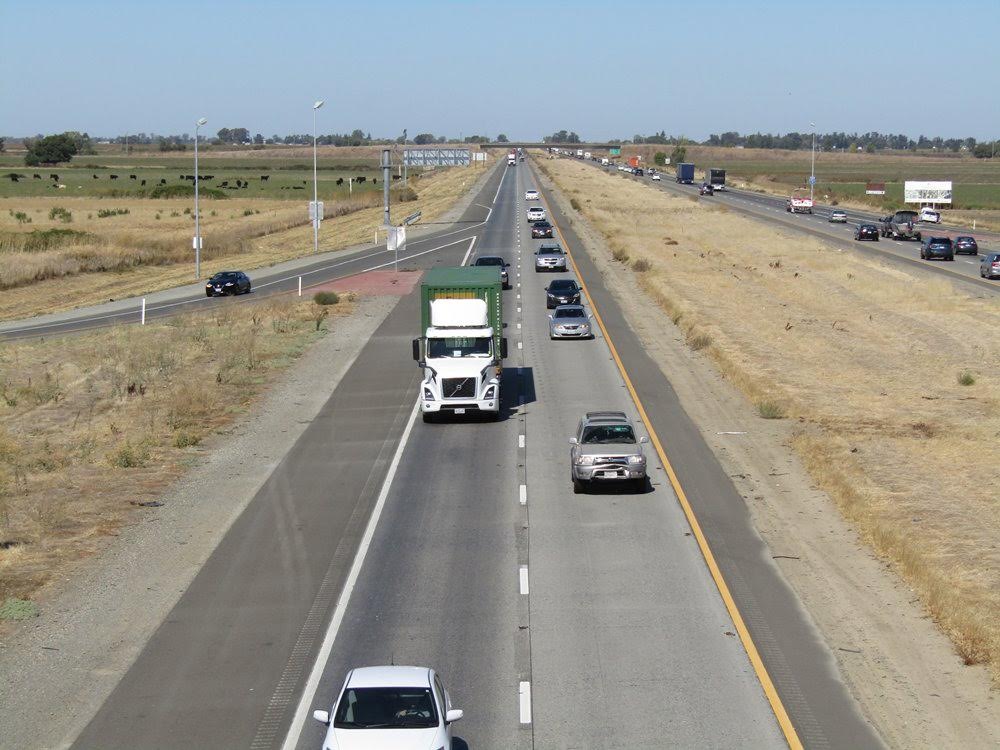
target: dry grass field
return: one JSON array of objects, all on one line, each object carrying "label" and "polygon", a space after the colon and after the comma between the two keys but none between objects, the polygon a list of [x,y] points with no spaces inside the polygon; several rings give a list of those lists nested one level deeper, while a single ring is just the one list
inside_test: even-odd
[{"label": "dry grass field", "polygon": [[[190,200],[66,198],[0,198],[0,319],[8,319],[83,306],[172,287],[193,281],[193,218]],[[202,201],[203,276],[234,266],[247,271],[312,253],[312,232],[304,204],[293,206],[284,200],[236,199]],[[443,169],[411,181],[407,190],[393,190],[393,219],[420,209],[425,222],[433,221],[449,209],[482,173],[482,168]],[[326,206],[320,237],[320,251],[329,251],[374,241],[374,229],[382,224],[381,192],[368,192]]]},{"label": "dry grass field", "polygon": [[906,271],[807,239],[786,235],[691,196],[677,197],[567,159],[540,164],[605,238],[622,270],[630,269],[686,335],[689,345],[708,354],[721,372],[753,402],[760,417],[795,420],[793,447],[819,485],[827,491],[862,535],[907,581],[968,664],[989,664],[995,679],[1000,679],[1000,482],[1000,307],[995,297],[979,295],[916,271]]},{"label": "dry grass field", "polygon": [[154,502],[160,490],[180,474],[203,440],[247,410],[257,395],[313,341],[353,309],[351,300],[327,308],[289,298],[244,305],[224,305],[214,312],[180,316],[155,325],[118,327],[90,334],[5,345],[0,352],[0,604],[7,602],[8,610],[31,606],[29,596],[52,577],[93,552],[144,503]]}]

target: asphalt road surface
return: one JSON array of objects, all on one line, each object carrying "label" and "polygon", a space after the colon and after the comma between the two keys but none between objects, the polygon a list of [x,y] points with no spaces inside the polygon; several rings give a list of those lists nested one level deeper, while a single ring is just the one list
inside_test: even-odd
[{"label": "asphalt road surface", "polygon": [[[313,708],[329,708],[351,666],[412,663],[437,668],[464,718],[454,726],[458,748],[781,747],[787,742],[765,693],[656,454],[646,446],[653,486],[643,495],[611,490],[574,496],[569,479],[567,440],[583,410],[612,408],[639,417],[601,329],[592,341],[549,341],[543,287],[554,275],[534,274],[523,189],[536,186],[527,163],[497,174],[476,201],[491,206],[488,219],[464,237],[466,241],[425,256],[435,263],[456,264],[480,254],[501,254],[511,260],[513,288],[503,294],[510,356],[504,367],[502,420],[424,424],[414,418],[419,371],[410,358],[410,340],[418,334],[418,294],[403,298],[364,349],[332,397],[241,516],[75,745],[81,748],[209,747],[318,748],[325,728],[308,717]],[[618,310],[572,232],[564,233],[597,307],[703,526],[798,738],[809,747],[877,747],[879,742],[851,701],[826,651],[750,525],[744,504]]]}]

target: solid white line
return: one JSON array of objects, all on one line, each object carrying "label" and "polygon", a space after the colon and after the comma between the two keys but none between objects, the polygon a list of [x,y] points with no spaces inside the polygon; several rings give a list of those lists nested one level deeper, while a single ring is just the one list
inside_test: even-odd
[{"label": "solid white line", "polygon": [[504,172],[502,176],[492,203],[495,204],[498,196],[503,184],[503,182],[507,173],[508,167],[505,167]]},{"label": "solid white line", "polygon": [[518,437],[518,447],[520,448],[524,448],[525,446],[525,435],[521,434]]},{"label": "solid white line", "polygon": [[418,400],[414,405],[390,465],[379,495],[354,558],[352,565],[330,622],[308,678],[282,746],[282,750],[294,750],[298,742],[321,678],[333,648],[334,643],[373,537],[388,494],[417,415],[420,405]]},{"label": "solid white line", "polygon": [[465,255],[461,264],[463,266],[467,264],[469,258],[477,238],[476,236],[473,236],[468,249]]},{"label": "solid white line", "polygon": [[529,595],[528,565],[523,565],[522,564],[519,568],[519,589],[521,595]]},{"label": "solid white line", "polygon": [[532,720],[531,703],[531,689],[530,682],[522,680],[519,684],[519,712],[521,724],[531,724]]},{"label": "solid white line", "polygon": [[527,490],[526,485],[522,484],[519,487],[519,502],[522,506],[527,504]]}]

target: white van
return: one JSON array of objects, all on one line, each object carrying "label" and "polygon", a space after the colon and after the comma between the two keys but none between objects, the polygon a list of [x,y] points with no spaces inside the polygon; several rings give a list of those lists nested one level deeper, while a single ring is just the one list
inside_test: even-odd
[{"label": "white van", "polygon": [[929,207],[924,207],[920,209],[919,217],[919,221],[927,223],[941,223],[941,215],[939,211]]}]

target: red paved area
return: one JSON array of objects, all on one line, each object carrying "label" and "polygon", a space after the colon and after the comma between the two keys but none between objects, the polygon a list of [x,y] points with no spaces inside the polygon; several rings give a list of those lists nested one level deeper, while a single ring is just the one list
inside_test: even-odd
[{"label": "red paved area", "polygon": [[334,291],[340,294],[350,292],[363,296],[387,296],[391,295],[404,296],[410,293],[420,281],[422,273],[418,271],[406,272],[400,272],[379,270],[364,273],[327,283],[303,287],[303,296],[311,295],[319,291]]}]

